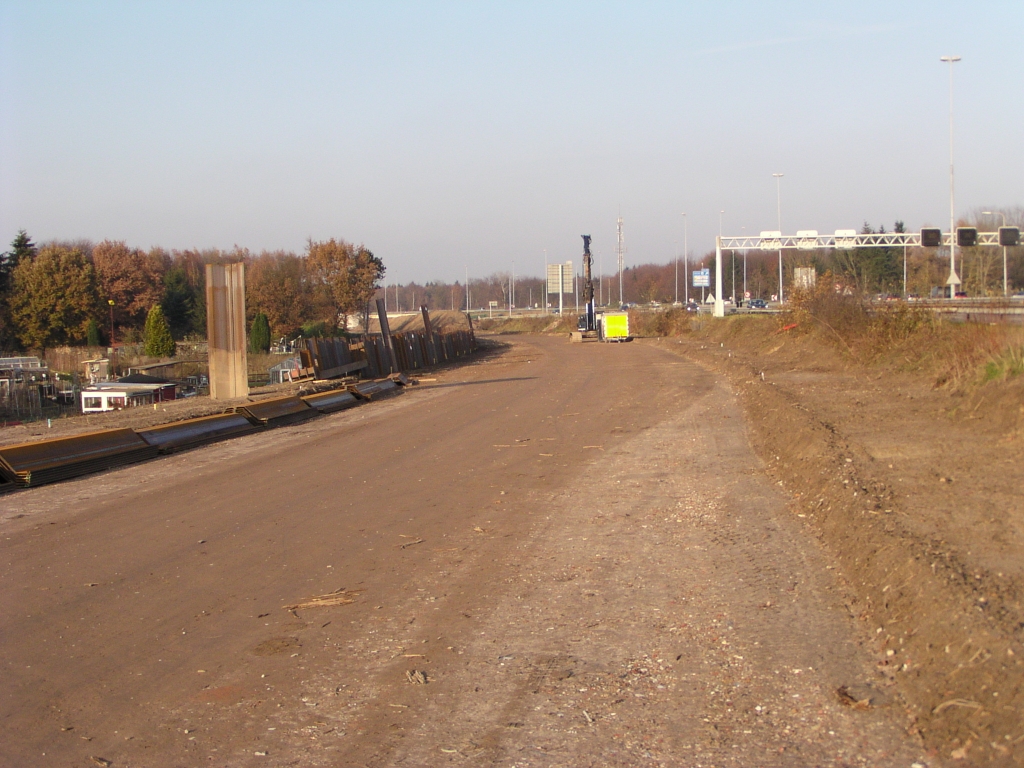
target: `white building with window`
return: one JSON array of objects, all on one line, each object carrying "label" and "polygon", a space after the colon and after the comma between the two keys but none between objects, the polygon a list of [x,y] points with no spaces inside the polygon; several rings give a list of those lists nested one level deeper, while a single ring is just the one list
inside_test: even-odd
[{"label": "white building with window", "polygon": [[169,400],[174,400],[176,387],[175,383],[143,383],[101,382],[81,390],[82,413],[95,413],[149,405]]}]

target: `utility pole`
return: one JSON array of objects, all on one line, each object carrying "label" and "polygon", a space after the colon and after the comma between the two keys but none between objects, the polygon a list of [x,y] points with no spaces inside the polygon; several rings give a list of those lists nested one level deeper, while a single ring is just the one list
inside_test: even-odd
[{"label": "utility pole", "polygon": [[548,298],[549,296],[548,285],[546,248],[543,249],[544,255],[544,266],[543,281],[544,285],[543,298],[543,307],[544,309],[543,314],[548,314]]},{"label": "utility pole", "polygon": [[780,234],[778,257],[779,265],[779,304],[784,303],[783,288],[783,259],[782,261],[783,252],[781,244],[781,201],[780,180],[784,173],[773,173],[773,177],[775,177],[777,182],[777,205],[778,227]]},{"label": "utility pole", "polygon": [[[1007,247],[1002,245],[1003,263],[1003,292],[1004,298],[1008,297],[1008,276]],[[984,211],[983,215],[993,216],[998,215],[1002,217],[1002,227],[1006,227],[1006,217],[1002,212]]]},{"label": "utility pole", "polygon": [[954,55],[940,56],[940,61],[949,62],[949,90],[950,162],[950,272],[948,280],[950,287],[950,299],[956,299],[956,289],[961,282],[956,272],[955,265],[955,255],[956,241],[954,195],[953,112],[953,64],[961,60],[960,56]]},{"label": "utility pole", "polygon": [[617,220],[617,254],[619,285],[619,304],[622,305],[623,301],[623,281],[624,259],[624,245],[623,220],[620,215]]},{"label": "utility pole", "polygon": [[687,244],[687,215],[684,211],[682,214],[684,223],[684,246],[683,250],[684,266],[684,299],[687,304],[689,303],[688,296],[689,277]]}]

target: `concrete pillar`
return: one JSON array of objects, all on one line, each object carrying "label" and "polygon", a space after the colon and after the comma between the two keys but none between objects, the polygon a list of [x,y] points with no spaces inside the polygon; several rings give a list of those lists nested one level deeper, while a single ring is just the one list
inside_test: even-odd
[{"label": "concrete pillar", "polygon": [[248,396],[244,264],[239,262],[225,265],[215,264],[206,264],[206,288],[207,322],[210,393],[211,399],[230,399]]},{"label": "concrete pillar", "polygon": [[718,317],[725,317],[725,307],[723,295],[722,264],[721,237],[716,235],[716,267],[715,296],[713,316]]}]

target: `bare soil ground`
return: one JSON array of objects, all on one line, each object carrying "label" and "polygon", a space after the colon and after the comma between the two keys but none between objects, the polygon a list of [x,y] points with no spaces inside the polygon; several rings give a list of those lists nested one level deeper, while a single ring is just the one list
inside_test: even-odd
[{"label": "bare soil ground", "polygon": [[[469,321],[465,312],[442,310],[430,312],[431,325],[435,332],[447,332],[470,329]],[[388,324],[392,333],[415,332],[423,332],[425,328],[422,317],[420,312],[389,316]],[[369,333],[380,333],[380,324],[376,314],[371,314]]]},{"label": "bare soil ground", "polygon": [[[834,552],[821,524],[750,448],[764,442],[742,413],[743,389],[679,356],[681,344],[573,345],[553,336],[510,339],[501,353],[443,373],[400,398],[67,483],[7,494],[0,507],[0,765],[288,766],[297,765],[709,766],[942,765],[946,744],[925,730],[892,665],[904,659],[902,625],[860,621],[879,610],[864,603],[858,570]],[[973,676],[987,664],[951,648]],[[972,744],[964,757],[969,763],[995,753]],[[882,595],[904,593],[898,582]]]},{"label": "bare soil ground", "polygon": [[647,342],[676,350],[732,381],[750,418],[754,446],[834,559],[844,582],[856,593],[850,608],[874,634],[874,649],[884,655],[878,669],[896,683],[925,742],[945,756],[975,764],[1024,763],[1024,671],[1022,667],[1024,614],[1024,382],[1020,378],[962,389],[937,388],[924,377],[850,365],[826,345],[811,337],[780,332],[774,322],[749,319],[712,324],[693,336]]}]

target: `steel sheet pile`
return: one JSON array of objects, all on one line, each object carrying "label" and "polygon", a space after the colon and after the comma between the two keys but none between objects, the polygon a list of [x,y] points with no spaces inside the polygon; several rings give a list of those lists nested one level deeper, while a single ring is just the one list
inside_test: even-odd
[{"label": "steel sheet pile", "polygon": [[307,404],[321,413],[331,413],[353,407],[359,404],[357,397],[351,392],[345,389],[310,395],[301,397]]},{"label": "steel sheet pile", "polygon": [[443,333],[408,332],[392,334],[390,338],[398,370],[393,370],[390,353],[382,336],[367,335],[354,344],[345,339],[309,339],[302,353],[303,366],[321,380],[358,372],[376,379],[348,384],[339,389],[301,397],[289,396],[245,403],[219,415],[196,418],[135,431],[127,428],[109,430],[62,438],[0,447],[0,492],[49,483],[130,464],[172,452],[295,423],[400,393],[403,387],[413,383],[403,372],[432,366],[471,354],[477,347],[472,330]]},{"label": "steel sheet pile", "polygon": [[267,400],[263,400],[239,406],[233,409],[235,413],[244,415],[254,426],[276,427],[299,422],[319,415],[319,411],[309,405],[302,399],[296,396],[290,396]]},{"label": "steel sheet pile", "polygon": [[243,414],[233,413],[191,419],[137,431],[145,441],[165,454],[256,431],[258,427],[253,425]]},{"label": "steel sheet pile", "polygon": [[149,444],[133,430],[124,428],[18,445],[0,447],[0,472],[11,482],[21,487],[30,487],[117,467],[155,457],[158,449]]}]

